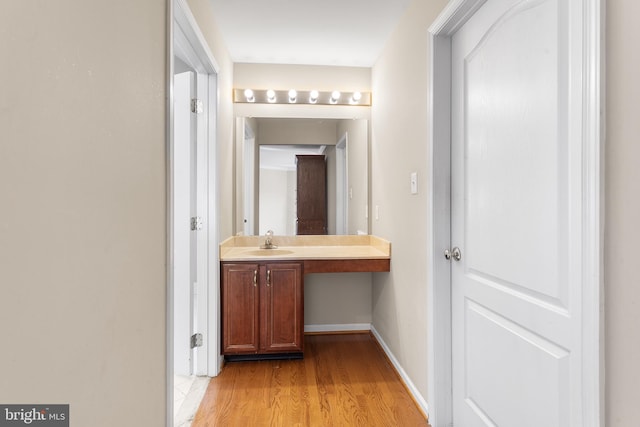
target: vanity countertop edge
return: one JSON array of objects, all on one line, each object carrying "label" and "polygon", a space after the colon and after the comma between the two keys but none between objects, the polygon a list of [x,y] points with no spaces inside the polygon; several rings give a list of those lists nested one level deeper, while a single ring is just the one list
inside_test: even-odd
[{"label": "vanity countertop edge", "polygon": [[226,262],[253,261],[257,262],[272,261],[304,261],[305,273],[320,272],[345,272],[358,271],[367,272],[390,271],[391,243],[379,237],[370,235],[313,235],[309,236],[273,236],[273,243],[277,245],[277,249],[258,249],[265,238],[261,236],[231,236],[219,245],[220,262]]}]

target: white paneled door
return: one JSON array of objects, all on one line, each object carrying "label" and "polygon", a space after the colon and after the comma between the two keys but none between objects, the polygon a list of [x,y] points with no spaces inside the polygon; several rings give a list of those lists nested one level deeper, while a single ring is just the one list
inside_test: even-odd
[{"label": "white paneled door", "polygon": [[582,374],[582,251],[583,225],[582,174],[582,79],[581,34],[579,2],[563,0],[488,0],[452,37],[452,131],[451,245],[460,249],[460,260],[452,259],[452,348],[453,420],[455,426],[562,427],[583,425],[581,404]]}]

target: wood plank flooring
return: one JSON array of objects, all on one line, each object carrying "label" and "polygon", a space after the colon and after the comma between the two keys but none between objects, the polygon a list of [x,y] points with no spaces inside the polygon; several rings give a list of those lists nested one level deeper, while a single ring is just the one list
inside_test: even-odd
[{"label": "wood plank flooring", "polygon": [[212,379],[191,427],[220,426],[337,426],[385,426],[428,426],[427,422],[374,338],[368,333],[305,336],[305,354],[303,360],[232,362],[227,363],[219,376]]}]

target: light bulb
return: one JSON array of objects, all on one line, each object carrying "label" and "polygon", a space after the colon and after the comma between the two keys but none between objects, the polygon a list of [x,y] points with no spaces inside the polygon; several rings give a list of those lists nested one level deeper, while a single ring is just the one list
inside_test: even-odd
[{"label": "light bulb", "polygon": [[270,89],[266,92],[268,102],[273,103],[276,101],[276,94],[274,90]]},{"label": "light bulb", "polygon": [[291,103],[295,103],[296,101],[297,95],[297,91],[293,89],[292,89],[288,91],[289,102]]},{"label": "light bulb", "polygon": [[330,102],[334,104],[340,99],[341,95],[342,94],[338,91],[333,91],[331,95],[331,97]]},{"label": "light bulb", "polygon": [[249,89],[247,89],[244,91],[244,95],[248,103],[249,102],[254,102],[255,100],[254,94],[253,90]]},{"label": "light bulb", "polygon": [[309,102],[313,104],[315,104],[318,100],[319,96],[319,92],[316,90],[312,90],[310,93]]},{"label": "light bulb", "polygon": [[363,95],[359,92],[354,92],[352,95],[352,103],[357,103],[361,100],[362,96]]}]

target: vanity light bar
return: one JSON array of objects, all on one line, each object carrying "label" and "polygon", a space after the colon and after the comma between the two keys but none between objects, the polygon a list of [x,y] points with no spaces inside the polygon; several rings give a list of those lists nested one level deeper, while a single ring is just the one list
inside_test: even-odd
[{"label": "vanity light bar", "polygon": [[364,106],[371,106],[371,92],[356,92],[322,91],[313,90],[309,91],[287,90],[280,90],[234,89],[234,103],[276,104],[339,105]]}]

